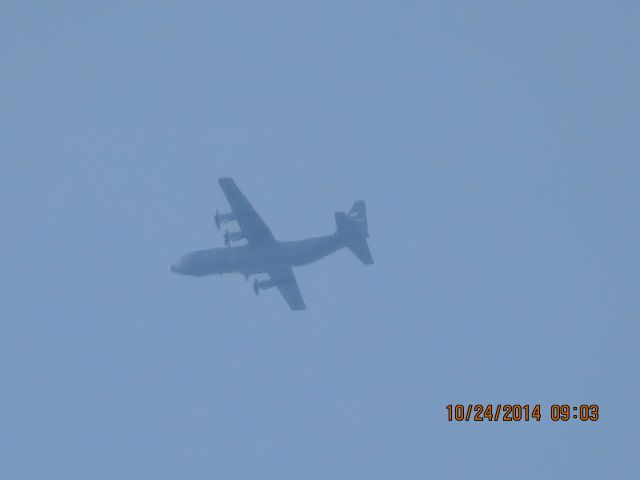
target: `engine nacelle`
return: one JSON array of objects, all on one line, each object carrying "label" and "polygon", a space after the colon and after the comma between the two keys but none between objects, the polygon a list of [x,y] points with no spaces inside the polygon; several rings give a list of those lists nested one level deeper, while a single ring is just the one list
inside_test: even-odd
[{"label": "engine nacelle", "polygon": [[230,222],[234,220],[235,218],[233,214],[234,213],[219,213],[216,209],[216,212],[214,218],[215,223],[217,228],[219,229],[222,224]]},{"label": "engine nacelle", "polygon": [[238,241],[243,239],[247,237],[241,232],[233,232],[225,231],[224,235],[224,239],[225,245],[229,246],[230,245],[232,241]]},{"label": "engine nacelle", "polygon": [[255,279],[253,283],[254,293],[259,296],[259,292],[261,289],[265,289],[273,287],[277,285],[278,284],[271,279],[265,279],[263,280]]}]

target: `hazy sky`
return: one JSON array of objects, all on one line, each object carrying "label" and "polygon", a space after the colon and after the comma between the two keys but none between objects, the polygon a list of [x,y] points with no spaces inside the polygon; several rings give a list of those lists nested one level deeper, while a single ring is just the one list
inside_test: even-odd
[{"label": "hazy sky", "polygon": [[[0,9],[0,249],[3,253],[0,304],[0,479],[239,479],[636,478],[640,469],[639,205],[640,9],[637,2],[504,2],[361,1],[297,2],[2,2]],[[292,313],[274,290],[257,297],[241,276],[192,278],[169,274],[168,267],[183,252],[224,245],[211,217],[228,207],[215,179],[232,175],[280,240],[333,232],[333,211],[348,209],[355,199],[367,200],[374,267],[364,267],[347,250],[295,272],[309,310]],[[458,403],[542,403],[541,423],[448,423],[444,405]],[[553,403],[599,403],[602,419],[596,423],[551,423],[547,407]]]}]

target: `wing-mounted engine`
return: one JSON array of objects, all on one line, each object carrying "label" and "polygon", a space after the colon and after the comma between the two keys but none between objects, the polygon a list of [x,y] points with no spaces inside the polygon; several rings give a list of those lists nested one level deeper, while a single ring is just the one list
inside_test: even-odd
[{"label": "wing-mounted engine", "polygon": [[267,272],[268,278],[264,280],[256,278],[253,283],[254,294],[259,295],[261,290],[276,286],[287,303],[292,310],[302,310],[306,308],[305,303],[300,293],[292,267],[287,268],[283,268],[271,270]]},{"label": "wing-mounted engine", "polygon": [[226,230],[225,229],[224,236],[224,242],[226,246],[230,246],[231,242],[233,242],[241,240],[246,238],[245,234],[239,231],[235,232],[230,232]]},{"label": "wing-mounted engine", "polygon": [[255,295],[259,295],[260,290],[271,288],[277,285],[278,283],[271,279],[268,279],[260,280],[256,278],[253,283],[253,287]]},{"label": "wing-mounted engine", "polygon": [[220,229],[221,225],[232,221],[235,220],[235,216],[231,213],[219,213],[217,209],[214,217],[214,221],[217,228]]}]

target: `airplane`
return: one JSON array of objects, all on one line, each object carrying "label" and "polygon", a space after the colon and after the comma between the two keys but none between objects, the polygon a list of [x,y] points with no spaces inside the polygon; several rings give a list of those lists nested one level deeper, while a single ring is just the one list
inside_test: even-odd
[{"label": "airplane", "polygon": [[[374,263],[367,241],[369,236],[365,202],[360,200],[355,202],[348,212],[335,212],[336,230],[333,234],[292,241],[277,241],[270,229],[241,191],[232,178],[224,177],[217,180],[231,208],[231,213],[216,213],[214,219],[215,224],[218,229],[224,224],[234,221],[238,224],[240,230],[231,232],[225,230],[224,237],[225,247],[201,250],[186,254],[179,258],[169,269],[173,273],[198,277],[215,274],[240,273],[248,280],[250,276],[255,276],[253,286],[255,294],[259,296],[260,290],[276,287],[292,310],[305,310],[306,305],[296,281],[293,268],[314,262],[345,247],[349,249],[363,264],[369,265]],[[232,242],[242,241],[247,243],[231,247]],[[258,275],[267,275],[269,278],[258,278]]]}]

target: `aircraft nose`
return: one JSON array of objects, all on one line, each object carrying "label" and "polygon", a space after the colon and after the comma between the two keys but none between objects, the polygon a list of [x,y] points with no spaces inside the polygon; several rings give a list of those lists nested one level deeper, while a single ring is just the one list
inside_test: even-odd
[{"label": "aircraft nose", "polygon": [[178,261],[174,263],[169,267],[170,272],[174,273],[179,274],[183,273],[183,269],[180,263],[180,261]]},{"label": "aircraft nose", "polygon": [[177,274],[184,275],[191,275],[193,268],[192,263],[189,256],[185,255],[177,259],[169,268],[170,272]]},{"label": "aircraft nose", "polygon": [[177,259],[174,263],[170,265],[169,269],[172,273],[184,275],[189,273],[189,265],[184,256]]}]

